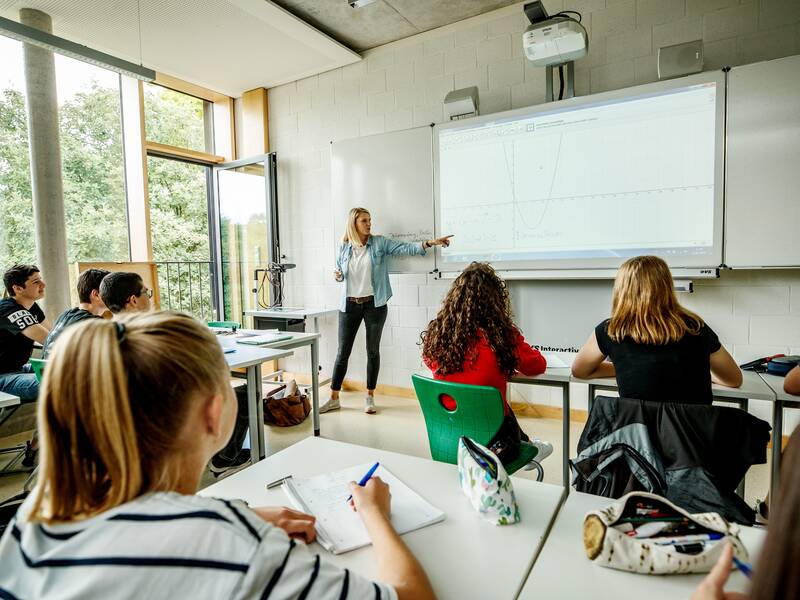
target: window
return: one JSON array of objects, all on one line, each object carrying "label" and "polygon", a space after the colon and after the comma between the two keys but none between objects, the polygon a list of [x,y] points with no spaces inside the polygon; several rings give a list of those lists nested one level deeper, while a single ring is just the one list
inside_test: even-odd
[{"label": "window", "polygon": [[[126,206],[124,187],[118,76],[112,72],[56,54],[55,58],[59,115],[68,261],[121,261],[129,258]],[[22,44],[0,36],[0,54],[5,58],[0,65],[0,269],[15,262],[35,262],[35,244],[23,65]]]},{"label": "window", "polygon": [[127,223],[120,107],[119,76],[113,72],[67,57],[56,55],[56,71],[60,109],[61,150],[68,251],[68,261],[129,261],[128,227]]},{"label": "window", "polygon": [[213,112],[211,103],[198,98],[153,84],[145,84],[145,121],[146,139],[149,141],[213,154],[214,150],[213,137]]},{"label": "window", "polygon": [[0,56],[4,57],[0,65],[0,272],[16,262],[35,263],[34,229],[30,181],[29,156],[22,49],[22,44],[0,35]]},{"label": "window", "polygon": [[[195,97],[155,85],[145,85],[145,127],[149,152],[147,165],[153,257],[158,266],[160,295],[163,307],[188,312],[201,319],[213,320],[213,289],[208,207],[210,170],[203,157],[206,147],[213,148],[213,134],[205,126],[211,122],[204,117],[211,114],[210,104]],[[180,154],[180,150],[194,150],[195,159]],[[153,143],[164,145],[155,149],[154,155]]]}]

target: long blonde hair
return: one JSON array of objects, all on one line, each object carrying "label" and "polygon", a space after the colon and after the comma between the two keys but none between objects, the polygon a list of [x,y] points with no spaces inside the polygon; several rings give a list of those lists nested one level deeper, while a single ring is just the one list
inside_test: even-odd
[{"label": "long blonde hair", "polygon": [[207,328],[188,315],[166,311],[125,316],[118,323],[94,318],[65,330],[47,365],[39,399],[38,425],[41,438],[41,458],[39,479],[29,519],[46,523],[82,519],[101,513],[151,491],[174,489],[178,474],[168,472],[166,458],[176,452],[179,438],[193,402],[202,394],[229,393],[226,364],[219,344]]},{"label": "long blonde hair", "polygon": [[678,303],[673,287],[673,280],[666,262],[657,256],[639,256],[627,260],[620,267],[614,284],[612,302],[612,313],[608,328],[608,334],[611,339],[618,342],[626,338],[642,344],[662,345],[682,339],[686,333],[697,335],[704,324],[699,316],[684,308]]},{"label": "long blonde hair", "polygon": [[357,246],[359,247],[363,245],[356,226],[356,222],[360,215],[365,214],[370,215],[370,213],[367,209],[360,207],[355,207],[350,210],[348,216],[345,231],[342,240],[343,244],[348,242],[353,246]]}]

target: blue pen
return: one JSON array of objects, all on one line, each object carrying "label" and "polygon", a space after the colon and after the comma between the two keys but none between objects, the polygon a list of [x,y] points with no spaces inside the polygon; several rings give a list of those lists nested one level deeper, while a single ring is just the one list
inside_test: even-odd
[{"label": "blue pen", "polygon": [[732,559],[737,569],[741,571],[748,579],[752,579],[753,574],[751,565],[742,561],[738,559],[734,556]]},{"label": "blue pen", "polygon": [[[372,476],[378,467],[380,462],[376,462],[368,471],[357,484],[362,487],[366,485],[366,484]],[[349,502],[352,498],[352,494],[347,498],[346,502]]]}]

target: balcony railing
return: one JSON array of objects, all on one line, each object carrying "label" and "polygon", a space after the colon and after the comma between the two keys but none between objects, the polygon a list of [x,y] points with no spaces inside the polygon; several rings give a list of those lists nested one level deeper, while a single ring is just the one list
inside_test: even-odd
[{"label": "balcony railing", "polygon": [[215,320],[212,296],[212,263],[208,261],[157,261],[161,308],[189,313],[202,321]]}]

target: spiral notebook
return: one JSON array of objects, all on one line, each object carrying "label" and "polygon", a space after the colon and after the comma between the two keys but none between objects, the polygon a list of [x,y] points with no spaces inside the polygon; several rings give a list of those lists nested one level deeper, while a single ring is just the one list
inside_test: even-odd
[{"label": "spiral notebook", "polygon": [[[335,554],[345,553],[372,543],[359,517],[346,500],[350,494],[348,482],[360,480],[372,465],[367,463],[335,472],[302,479],[287,479],[282,486],[285,493],[295,508],[316,517],[317,541],[327,550]],[[443,521],[446,515],[424,499],[396,477],[381,464],[375,474],[391,487],[391,521],[398,534],[404,534]]]}]

